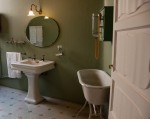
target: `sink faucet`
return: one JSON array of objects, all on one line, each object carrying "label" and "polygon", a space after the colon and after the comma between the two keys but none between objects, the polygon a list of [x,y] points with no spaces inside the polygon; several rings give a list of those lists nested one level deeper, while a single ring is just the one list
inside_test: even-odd
[{"label": "sink faucet", "polygon": [[40,60],[44,61],[45,59],[44,60],[45,55],[42,55],[42,59]]}]

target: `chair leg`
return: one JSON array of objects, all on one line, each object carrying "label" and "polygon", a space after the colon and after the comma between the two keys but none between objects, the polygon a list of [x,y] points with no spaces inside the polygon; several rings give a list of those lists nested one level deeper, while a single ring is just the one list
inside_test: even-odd
[{"label": "chair leg", "polygon": [[97,114],[96,107],[93,103],[92,106],[93,104],[93,109],[95,116]]},{"label": "chair leg", "polygon": [[90,104],[89,102],[89,118],[87,119],[91,119],[92,116],[99,116],[101,118],[99,119],[104,119],[103,116],[102,109],[102,105],[98,105]]},{"label": "chair leg", "polygon": [[92,113],[92,107],[90,103],[89,104],[89,118],[87,119],[91,119]]},{"label": "chair leg", "polygon": [[88,102],[89,107],[89,115],[88,119],[91,119],[92,115],[95,116],[100,116],[100,119],[104,119],[103,116],[102,109],[102,105],[98,105],[90,104],[89,102],[85,101],[84,105],[83,105],[75,115],[74,117],[80,116],[79,115],[83,109],[84,109]]},{"label": "chair leg", "polygon": [[80,112],[84,109],[87,104],[87,102],[86,100],[84,104],[76,114],[75,117],[79,116]]},{"label": "chair leg", "polygon": [[102,104],[100,107],[100,119],[105,119],[103,117],[102,108]]}]

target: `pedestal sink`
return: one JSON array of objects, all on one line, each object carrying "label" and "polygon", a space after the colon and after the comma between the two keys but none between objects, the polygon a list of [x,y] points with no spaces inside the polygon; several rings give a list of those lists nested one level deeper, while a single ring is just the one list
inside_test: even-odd
[{"label": "pedestal sink", "polygon": [[39,75],[42,73],[52,69],[56,66],[54,66],[54,61],[43,61],[28,59],[26,59],[24,60],[10,64],[14,67],[13,68],[24,72],[28,79],[28,93],[25,99],[26,102],[34,104],[40,103],[44,98],[40,95],[38,83]]}]

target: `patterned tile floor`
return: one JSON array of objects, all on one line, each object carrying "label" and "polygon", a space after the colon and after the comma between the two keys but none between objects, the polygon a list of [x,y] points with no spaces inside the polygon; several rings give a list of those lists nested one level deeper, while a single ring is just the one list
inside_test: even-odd
[{"label": "patterned tile floor", "polygon": [[[73,117],[80,108],[82,106],[77,104],[61,101],[56,100],[52,99],[47,99],[41,103],[37,105],[29,104],[25,102],[24,103],[24,99],[27,94],[26,92],[15,89],[10,88],[2,86],[0,86],[0,119],[88,119],[88,108],[84,109],[80,114],[81,115],[77,117]],[[95,119],[98,117],[95,117],[91,119]]]}]

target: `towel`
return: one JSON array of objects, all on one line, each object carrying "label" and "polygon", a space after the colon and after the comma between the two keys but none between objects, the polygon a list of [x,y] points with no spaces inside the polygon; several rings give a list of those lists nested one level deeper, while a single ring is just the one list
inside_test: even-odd
[{"label": "towel", "polygon": [[30,37],[30,41],[32,44],[39,45],[39,44],[42,45],[43,41],[43,30],[42,26],[30,26],[29,29]]},{"label": "towel", "polygon": [[8,77],[11,78],[21,78],[21,71],[20,71],[13,69],[12,65],[10,64],[17,61],[19,61],[23,58],[21,58],[21,53],[17,52],[6,52],[7,65],[8,73]]},{"label": "towel", "polygon": [[43,31],[42,26],[36,26],[37,39],[37,42],[41,44],[43,41]]},{"label": "towel", "polygon": [[36,27],[34,26],[30,26],[29,29],[30,36],[30,40],[31,44],[36,44]]}]

